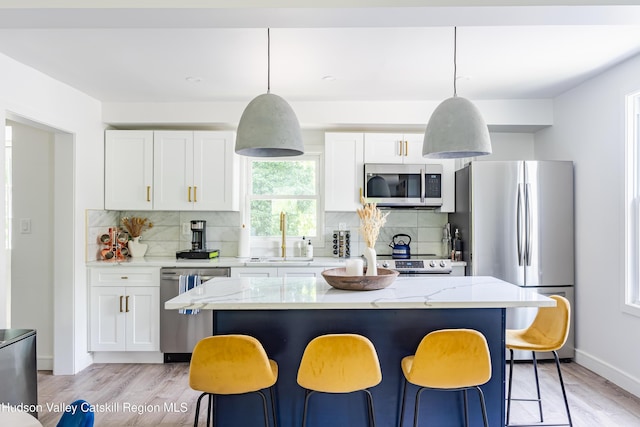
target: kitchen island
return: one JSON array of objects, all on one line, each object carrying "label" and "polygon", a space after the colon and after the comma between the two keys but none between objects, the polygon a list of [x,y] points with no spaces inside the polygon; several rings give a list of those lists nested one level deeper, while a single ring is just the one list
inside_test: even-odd
[{"label": "kitchen island", "polygon": [[[446,328],[472,328],[484,333],[490,349],[493,369],[492,379],[482,388],[486,395],[490,426],[504,425],[505,309],[511,307],[533,307],[554,306],[553,300],[491,277],[436,277],[399,277],[389,288],[373,291],[346,291],[334,289],[321,279],[311,278],[218,278],[166,302],[165,309],[191,309],[214,310],[214,334],[242,333],[254,336],[262,342],[268,355],[279,363],[279,376],[277,384],[279,423],[282,427],[300,426],[305,392],[296,383],[297,368],[306,344],[316,336],[328,333],[357,333],[367,336],[375,345],[380,361],[383,377],[382,382],[371,390],[374,400],[377,426],[396,426],[402,383],[400,361],[404,356],[413,354],[423,336],[434,330]],[[359,392],[352,395],[314,395],[310,407],[309,426],[366,426],[364,398]],[[421,400],[421,421],[431,425],[463,425],[462,393],[435,392],[426,391]],[[220,397],[218,418],[220,426],[247,425],[261,425],[261,411],[247,411],[247,404],[259,406],[258,400],[251,402],[252,397]],[[470,393],[471,426],[482,425],[478,400]],[[411,425],[412,405],[408,405],[405,426]],[[413,403],[416,388],[409,388],[408,402]]]}]

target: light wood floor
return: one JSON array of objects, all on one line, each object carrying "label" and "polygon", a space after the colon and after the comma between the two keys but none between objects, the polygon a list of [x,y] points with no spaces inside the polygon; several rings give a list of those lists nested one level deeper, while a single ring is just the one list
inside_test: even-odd
[{"label": "light wood floor", "polygon": [[[38,372],[39,403],[43,408],[38,418],[45,427],[55,426],[61,414],[56,408],[48,408],[46,404],[69,403],[80,397],[97,406],[96,421],[95,425],[99,427],[144,426],[192,426],[196,400],[199,393],[188,388],[188,364],[176,364],[158,365],[95,364],[73,376],[54,376],[49,372]],[[640,399],[626,392],[588,370],[574,363],[562,363],[562,370],[568,394],[573,419],[575,427],[623,427],[640,426]],[[542,396],[544,400],[545,422],[565,422],[564,408],[554,363],[540,363]],[[532,397],[535,392],[531,364],[516,364],[514,378],[514,397]],[[535,403],[513,404],[511,423],[535,421],[537,416],[537,407]],[[201,425],[205,424],[203,415]]]}]

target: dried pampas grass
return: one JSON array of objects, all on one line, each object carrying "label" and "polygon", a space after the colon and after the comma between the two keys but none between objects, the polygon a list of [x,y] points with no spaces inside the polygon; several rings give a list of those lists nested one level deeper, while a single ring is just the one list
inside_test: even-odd
[{"label": "dried pampas grass", "polygon": [[152,223],[147,218],[135,217],[123,217],[121,220],[122,225],[123,225],[131,237],[139,237],[144,230],[154,227]]},{"label": "dried pampas grass", "polygon": [[360,231],[363,236],[367,247],[374,248],[376,242],[378,238],[380,229],[385,224],[389,211],[383,214],[379,208],[378,209],[375,203],[365,203],[361,200],[363,207],[356,210],[361,221]]}]

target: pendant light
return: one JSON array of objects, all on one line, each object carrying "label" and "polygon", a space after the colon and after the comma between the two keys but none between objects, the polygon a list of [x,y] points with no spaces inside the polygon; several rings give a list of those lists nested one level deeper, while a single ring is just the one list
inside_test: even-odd
[{"label": "pendant light", "polygon": [[454,26],[454,79],[453,83],[454,93],[452,97],[445,100],[437,106],[428,122],[423,143],[423,157],[434,158],[451,158],[472,157],[491,154],[492,150],[490,138],[487,126],[478,108],[468,100],[457,96],[457,90],[456,86],[457,76],[456,50],[457,46],[457,28]]},{"label": "pendant light", "polygon": [[293,156],[304,154],[304,150],[299,122],[292,108],[282,97],[270,93],[270,29],[267,29],[268,52],[267,87],[267,93],[259,95],[250,102],[245,109],[239,121],[236,139],[235,152],[240,155],[256,157],[270,157]]}]

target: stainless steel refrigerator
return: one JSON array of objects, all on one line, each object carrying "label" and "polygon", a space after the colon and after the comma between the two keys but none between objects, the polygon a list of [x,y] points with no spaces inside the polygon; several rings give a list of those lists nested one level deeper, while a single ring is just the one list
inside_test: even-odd
[{"label": "stainless steel refrigerator", "polygon": [[[492,276],[544,295],[558,294],[566,297],[574,309],[574,226],[573,163],[565,161],[474,161],[456,172],[456,213],[449,216],[452,227],[460,230],[463,242],[463,260],[467,262],[467,275]],[[534,319],[536,308],[507,309],[506,324],[509,329],[525,328]],[[566,344],[558,353],[560,358],[574,358],[574,327],[572,314],[570,334]],[[516,359],[531,359],[531,353],[515,352]],[[542,353],[541,358],[552,356]]]}]

